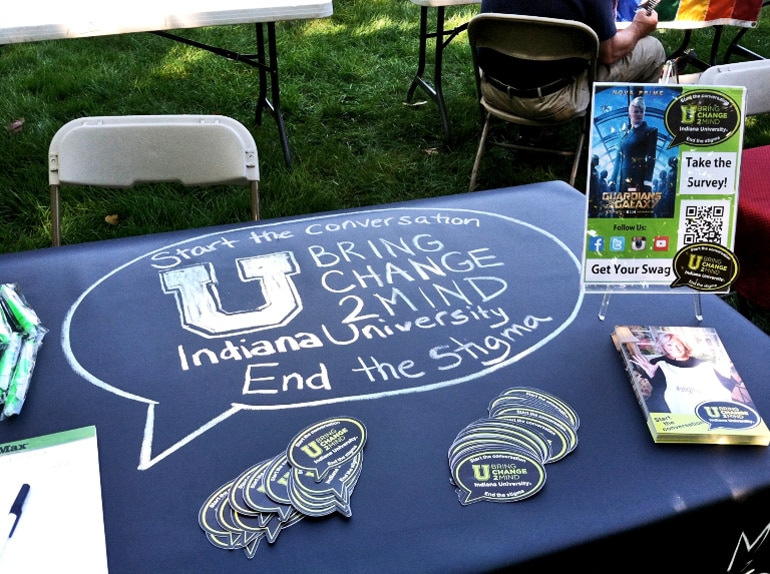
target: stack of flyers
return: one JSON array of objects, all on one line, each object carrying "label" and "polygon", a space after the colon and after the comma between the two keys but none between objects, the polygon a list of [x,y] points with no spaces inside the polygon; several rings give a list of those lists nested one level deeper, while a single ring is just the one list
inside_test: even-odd
[{"label": "stack of flyers", "polygon": [[364,425],[356,419],[348,417],[334,417],[314,424],[299,432],[289,443],[285,451],[249,467],[234,479],[225,483],[211,493],[199,511],[199,524],[211,544],[222,549],[243,549],[249,558],[253,558],[262,539],[274,543],[282,530],[298,522],[306,516],[319,517],[337,512],[347,517],[351,516],[350,498],[361,473],[366,432]]},{"label": "stack of flyers", "polygon": [[525,387],[513,387],[503,392],[492,400],[488,408],[489,416],[471,423],[461,430],[450,447],[448,455],[451,479],[461,504],[466,505],[483,500],[494,502],[514,502],[530,497],[544,488],[546,480],[545,465],[562,459],[577,447],[577,433],[580,423],[578,415],[572,407],[557,397],[542,390]]},{"label": "stack of flyers", "polygon": [[611,336],[621,359],[651,435],[656,443],[726,444],[769,446],[770,442],[770,431],[715,329],[708,327],[645,325],[617,325]]}]

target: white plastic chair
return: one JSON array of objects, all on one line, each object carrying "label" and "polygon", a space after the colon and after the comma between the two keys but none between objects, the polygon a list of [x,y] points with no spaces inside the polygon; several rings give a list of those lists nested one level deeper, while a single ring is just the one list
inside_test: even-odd
[{"label": "white plastic chair", "polygon": [[707,85],[746,86],[746,116],[770,113],[770,60],[754,60],[742,62],[723,64],[710,67],[703,72],[697,80],[698,84]]},{"label": "white plastic chair", "polygon": [[48,162],[51,197],[51,231],[53,247],[61,244],[60,190],[62,186],[75,185],[128,188],[138,183],[161,182],[178,182],[186,186],[241,184],[250,186],[252,203],[252,219],[259,220],[259,164],[256,144],[250,132],[239,122],[229,117],[216,115],[138,115],[86,117],[68,122],[57,131],[50,143]]}]

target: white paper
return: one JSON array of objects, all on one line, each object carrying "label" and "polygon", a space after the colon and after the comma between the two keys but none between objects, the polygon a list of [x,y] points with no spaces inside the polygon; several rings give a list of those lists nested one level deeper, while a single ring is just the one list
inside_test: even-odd
[{"label": "white paper", "polygon": [[0,572],[77,572],[81,574],[100,574],[108,572],[97,442],[95,426],[60,433],[0,444],[0,518],[5,519],[23,483],[30,484],[30,490],[14,533],[0,555]]}]

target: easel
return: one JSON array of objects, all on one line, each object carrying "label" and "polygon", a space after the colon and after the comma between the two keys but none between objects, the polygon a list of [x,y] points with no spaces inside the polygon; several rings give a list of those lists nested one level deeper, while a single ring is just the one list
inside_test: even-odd
[{"label": "easel", "polygon": [[[701,293],[700,292],[693,294],[694,302],[694,312],[696,320],[700,323],[703,319],[702,310]],[[609,305],[611,296],[611,292],[607,291],[603,295],[598,316],[599,320],[604,321],[606,316],[606,311]]]}]

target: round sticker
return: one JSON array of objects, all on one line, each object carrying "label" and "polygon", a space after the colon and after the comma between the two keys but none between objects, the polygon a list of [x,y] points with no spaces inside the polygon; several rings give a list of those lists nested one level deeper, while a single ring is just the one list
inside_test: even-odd
[{"label": "round sticker", "polygon": [[674,138],[669,147],[685,144],[692,146],[712,146],[728,139],[737,132],[741,119],[741,115],[735,102],[724,94],[707,90],[694,90],[684,94],[672,101],[666,110],[665,117],[666,127],[670,133],[674,134]]},{"label": "round sticker", "polygon": [[314,424],[297,434],[291,441],[287,450],[288,460],[293,467],[313,471],[319,483],[332,468],[342,465],[362,451],[366,438],[366,430],[363,423],[353,418],[345,417],[335,417]]}]

